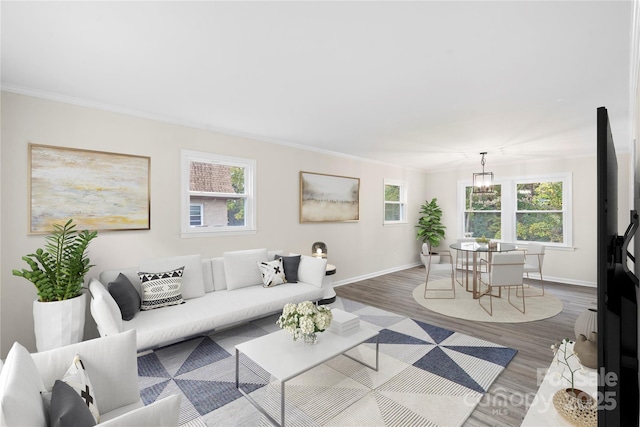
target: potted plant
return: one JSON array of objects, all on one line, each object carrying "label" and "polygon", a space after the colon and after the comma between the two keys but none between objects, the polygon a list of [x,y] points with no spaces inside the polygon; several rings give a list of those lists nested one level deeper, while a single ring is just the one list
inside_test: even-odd
[{"label": "potted plant", "polygon": [[54,224],[52,233],[46,237],[45,249],[38,248],[35,252],[21,257],[28,265],[30,269],[12,270],[13,275],[25,278],[36,286],[38,297],[33,303],[34,326],[38,351],[49,349],[81,341],[83,336],[86,305],[86,299],[83,289],[85,276],[92,266],[86,252],[89,244],[97,235],[97,231],[90,232],[86,230],[79,232],[75,229],[76,226],[71,218],[64,225]]},{"label": "potted plant", "polygon": [[[437,198],[433,198],[431,201],[427,201],[421,207],[420,214],[423,215],[419,218],[418,225],[415,227],[418,228],[417,235],[417,240],[421,240],[427,245],[428,253],[433,256],[438,253],[433,252],[433,248],[437,247],[445,237],[445,226],[441,223],[442,211],[437,202]],[[432,264],[440,261],[432,258]]]}]

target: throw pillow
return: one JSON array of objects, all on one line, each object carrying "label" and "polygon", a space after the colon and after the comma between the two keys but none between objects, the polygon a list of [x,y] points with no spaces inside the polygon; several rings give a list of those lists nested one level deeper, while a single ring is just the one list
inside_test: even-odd
[{"label": "throw pillow", "polygon": [[139,295],[128,278],[124,274],[120,273],[115,281],[109,283],[108,288],[109,292],[116,302],[120,309],[123,320],[131,320],[140,309],[141,301],[140,295]]},{"label": "throw pillow", "polygon": [[258,266],[261,272],[263,284],[264,287],[270,287],[285,283],[286,279],[282,259],[280,258],[276,259],[276,260],[268,262],[259,262]]},{"label": "throw pillow", "polygon": [[74,427],[95,426],[96,422],[89,408],[81,397],[76,392],[73,388],[63,381],[56,380],[52,389],[50,410],[49,415],[49,427]]},{"label": "throw pillow", "polygon": [[294,256],[286,256],[276,255],[275,259],[281,258],[283,261],[284,270],[286,278],[286,282],[291,283],[298,283],[298,270],[300,262],[301,257],[300,255]]},{"label": "throw pillow", "polygon": [[323,280],[326,272],[327,259],[312,257],[313,256],[302,255],[299,268],[299,281],[310,284],[319,288],[321,288],[323,284]]},{"label": "throw pillow", "polygon": [[184,300],[201,297],[205,295],[205,289],[203,273],[203,268],[201,255],[191,255],[157,258],[140,261],[137,271],[168,271],[180,268],[184,268],[183,274],[181,280],[181,295]]},{"label": "throw pillow", "polygon": [[[95,423],[99,423],[99,415],[93,387],[80,356],[76,354],[71,365],[63,376],[62,381],[68,384],[84,402],[93,417]],[[54,404],[52,394],[51,407]]]},{"label": "throw pillow", "polygon": [[39,393],[45,390],[39,371],[30,353],[19,343],[15,342],[9,351],[0,375],[0,425],[47,425],[47,420],[43,403]]},{"label": "throw pillow", "polygon": [[140,278],[143,293],[141,306],[141,310],[149,310],[161,307],[180,304],[184,302],[181,293],[181,279],[184,271],[184,267],[174,270],[156,273],[138,272]]}]

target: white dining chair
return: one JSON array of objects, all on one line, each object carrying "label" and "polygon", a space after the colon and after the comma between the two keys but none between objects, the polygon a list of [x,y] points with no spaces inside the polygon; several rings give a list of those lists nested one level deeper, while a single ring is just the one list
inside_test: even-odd
[{"label": "white dining chair", "polygon": [[[455,298],[454,271],[454,267],[453,258],[451,252],[447,250],[438,250],[437,255],[428,254],[422,254],[425,261],[426,273],[426,277],[424,295],[424,299],[451,299]],[[429,276],[439,272],[449,273],[451,286],[449,287],[435,286],[436,281],[432,281],[430,287]]]},{"label": "white dining chair", "polygon": [[[542,270],[545,252],[545,246],[538,243],[529,243],[527,248],[524,254],[525,256],[524,272],[529,280],[529,273],[533,273],[539,275],[540,281],[541,292],[535,293],[527,292],[526,297],[540,296],[544,296],[545,291],[544,288],[544,284]],[[527,288],[531,287],[530,282],[524,286]]]},{"label": "white dining chair", "polygon": [[[489,267],[488,272],[481,273],[480,278],[481,287],[485,284],[486,290],[482,291],[478,300],[480,305],[489,315],[493,316],[493,297],[502,297],[502,288],[507,288],[508,303],[524,314],[525,312],[525,300],[523,286],[524,260],[524,254],[517,251],[507,253],[497,253],[493,254]],[[518,307],[511,299],[511,287],[521,288],[522,308]],[[488,296],[489,298],[489,308],[482,304],[482,298]],[[498,295],[493,294],[495,288],[498,290]],[[516,288],[516,296],[518,294]]]},{"label": "white dining chair", "polygon": [[[471,292],[470,285],[469,275],[472,274],[473,268],[473,255],[468,251],[456,250],[455,275],[456,282],[461,286],[466,286],[466,291]],[[476,238],[470,237],[472,238],[457,238],[457,243],[475,242]],[[482,271],[484,267],[484,260],[480,259],[477,260],[478,266],[478,271]]]}]

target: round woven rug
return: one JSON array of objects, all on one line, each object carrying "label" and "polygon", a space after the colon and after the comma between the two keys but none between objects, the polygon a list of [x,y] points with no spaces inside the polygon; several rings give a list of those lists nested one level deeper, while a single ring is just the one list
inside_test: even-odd
[{"label": "round woven rug", "polygon": [[[424,282],[413,291],[413,297],[417,303],[432,311],[451,317],[483,322],[512,323],[527,322],[545,319],[554,316],[562,311],[563,305],[559,299],[546,291],[544,296],[529,297],[525,298],[525,315],[507,302],[507,289],[502,290],[502,298],[493,298],[493,316],[489,315],[479,304],[478,300],[472,298],[472,292],[468,292],[455,281],[455,299],[424,299]],[[429,289],[450,288],[450,279],[442,279],[429,282]],[[515,305],[521,306],[521,298],[515,297],[515,289],[511,290],[511,298]],[[489,296],[482,298],[482,305],[489,307]],[[539,292],[539,287],[533,287],[525,291]],[[452,293],[439,292],[437,296],[447,296]],[[432,295],[431,290],[428,295]]]}]

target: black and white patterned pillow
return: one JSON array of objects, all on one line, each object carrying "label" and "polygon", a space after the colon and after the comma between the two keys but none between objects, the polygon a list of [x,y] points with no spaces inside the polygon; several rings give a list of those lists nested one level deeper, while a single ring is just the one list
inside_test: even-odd
[{"label": "black and white patterned pillow", "polygon": [[258,266],[260,270],[264,287],[272,287],[281,284],[286,283],[286,279],[282,259],[280,258],[276,259],[276,260],[268,262],[259,262]]},{"label": "black and white patterned pillow", "polygon": [[70,366],[61,380],[66,383],[76,391],[76,392],[83,400],[88,407],[96,423],[99,423],[99,414],[93,387],[80,356],[76,354]]},{"label": "black and white patterned pillow", "polygon": [[142,294],[141,310],[149,310],[166,306],[182,304],[184,302],[181,292],[181,282],[184,270],[184,266],[177,269],[169,271],[156,273],[137,272],[141,282]]}]

